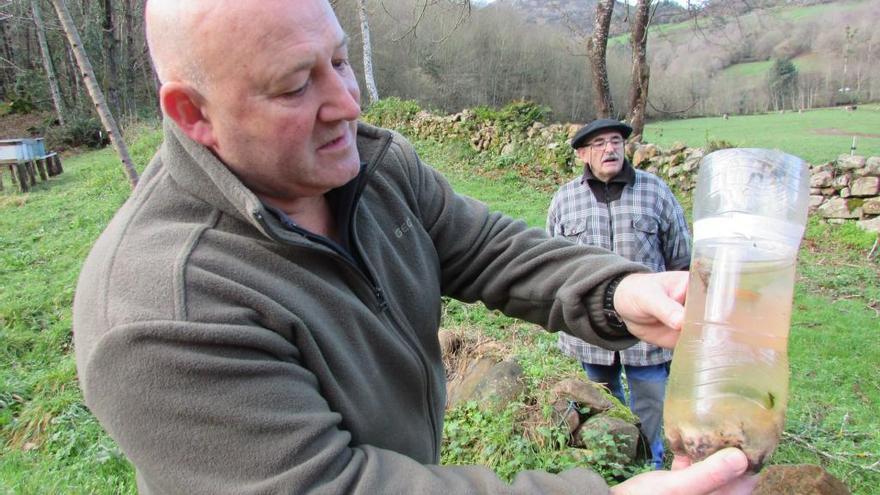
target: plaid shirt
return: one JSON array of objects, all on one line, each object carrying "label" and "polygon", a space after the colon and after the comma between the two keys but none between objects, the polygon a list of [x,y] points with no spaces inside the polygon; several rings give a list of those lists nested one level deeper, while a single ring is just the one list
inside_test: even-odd
[{"label": "plaid shirt", "polygon": [[[626,161],[623,169],[612,181],[625,181],[621,195],[607,204],[597,200],[587,181],[595,179],[587,166],[584,176],[575,179],[562,186],[552,199],[547,218],[547,231],[552,236],[562,236],[578,243],[603,247],[631,260],[645,265],[654,271],[687,269],[690,262],[690,237],[682,208],[666,184],[659,178],[649,173],[632,168]],[[594,346],[567,334],[559,332],[559,348],[563,353],[586,363],[608,365],[613,364],[614,352]],[[645,366],[671,361],[672,352],[644,342],[640,342],[620,352],[622,364]]]}]

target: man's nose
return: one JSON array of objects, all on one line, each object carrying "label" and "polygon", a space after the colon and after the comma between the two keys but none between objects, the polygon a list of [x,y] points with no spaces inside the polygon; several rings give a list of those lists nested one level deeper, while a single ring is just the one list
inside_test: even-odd
[{"label": "man's nose", "polygon": [[356,120],[359,116],[361,111],[360,106],[360,94],[357,82],[353,77],[348,77],[344,74],[335,73],[329,79],[326,86],[325,101],[320,110],[319,118],[324,121],[331,122],[343,120],[348,121]]}]

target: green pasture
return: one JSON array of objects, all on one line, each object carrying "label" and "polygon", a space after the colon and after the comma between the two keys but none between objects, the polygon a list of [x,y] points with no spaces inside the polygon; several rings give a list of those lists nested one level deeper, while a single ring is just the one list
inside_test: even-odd
[{"label": "green pasture", "polygon": [[[129,494],[135,491],[133,470],[127,460],[85,407],[76,380],[71,334],[71,303],[80,266],[96,237],[130,192],[112,149],[65,157],[65,173],[23,195],[8,189],[0,194],[0,412],[0,494]],[[832,227],[812,219],[801,256],[790,347],[792,375],[791,398],[785,435],[774,462],[823,464],[857,494],[880,495],[880,470],[877,466],[880,438],[876,419],[880,413],[880,286],[878,261],[864,258],[874,238],[848,225]],[[474,153],[464,142],[417,141],[420,156],[447,175],[456,188],[537,227],[542,227],[551,191],[529,185],[512,171],[482,168],[492,158]],[[574,459],[554,459],[524,442],[509,412],[493,417],[472,415],[468,410],[456,410],[449,421],[443,458],[449,464],[477,458],[502,473],[529,468],[561,469]],[[480,306],[448,302],[444,310],[444,325],[468,326],[506,342],[523,365],[530,384],[535,386],[545,377],[578,371],[576,365],[555,350],[554,337]],[[135,162],[142,169],[160,141],[156,129],[143,129],[129,137]],[[592,462],[605,476],[614,476],[618,468]],[[691,131],[699,143],[705,139],[703,132]],[[665,127],[664,135],[674,134],[672,127]]]},{"label": "green pasture", "polygon": [[854,0],[852,1],[838,1],[831,4],[820,4],[808,6],[797,6],[797,8],[781,8],[773,9],[781,18],[793,21],[810,21],[820,19],[822,15],[832,13],[845,12],[857,9],[871,2],[871,0]]},{"label": "green pasture", "polygon": [[738,147],[775,148],[800,157],[814,164],[832,160],[841,154],[849,154],[854,135],[856,139],[857,154],[865,156],[880,156],[880,104],[860,105],[856,111],[848,111],[842,108],[834,108],[807,110],[801,113],[791,112],[740,116],[732,115],[727,119],[716,117],[660,121],[650,123],[646,126],[645,139],[662,147],[681,142],[694,147],[705,146],[709,141],[725,140]]}]

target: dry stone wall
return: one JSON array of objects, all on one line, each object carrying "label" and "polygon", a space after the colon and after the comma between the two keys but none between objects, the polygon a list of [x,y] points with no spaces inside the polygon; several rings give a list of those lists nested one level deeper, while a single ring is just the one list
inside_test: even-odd
[{"label": "dry stone wall", "polygon": [[[512,127],[503,123],[480,121],[472,110],[465,110],[460,113],[442,116],[423,111],[404,122],[384,122],[379,124],[405,129],[419,137],[443,140],[458,138],[465,139],[476,151],[497,155],[502,158],[509,156],[522,159],[524,149],[536,168],[551,170],[569,178],[579,166],[569,145],[570,139],[580,126],[572,124],[546,124],[535,122],[524,129]],[[840,155],[835,161],[811,165],[810,202],[811,213],[835,223],[854,221],[866,230],[880,232],[880,157]],[[628,143],[626,153],[635,167],[655,174],[664,179],[671,187],[686,191],[693,190],[700,161],[710,150],[677,144],[665,149],[653,144]]]}]

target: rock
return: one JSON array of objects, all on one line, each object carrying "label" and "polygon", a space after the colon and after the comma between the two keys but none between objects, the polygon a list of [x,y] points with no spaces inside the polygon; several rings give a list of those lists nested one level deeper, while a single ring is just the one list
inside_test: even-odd
[{"label": "rock", "polygon": [[851,191],[849,187],[844,187],[844,188],[840,190],[839,194],[841,198],[848,198],[852,196]]},{"label": "rock", "polygon": [[832,187],[827,187],[820,189],[820,193],[826,196],[833,196],[836,192],[836,190]]},{"label": "rock", "polygon": [[618,446],[620,453],[626,456],[631,461],[636,458],[639,435],[639,431],[636,426],[623,420],[602,414],[592,417],[582,424],[575,437],[576,446],[582,446],[586,448],[590,448],[593,441],[596,437],[608,433],[614,438],[614,444]]},{"label": "rock", "polygon": [[811,174],[814,174],[822,172],[828,172],[833,174],[834,170],[835,170],[834,163],[829,161],[825,163],[811,167]]},{"label": "rock", "polygon": [[640,146],[634,151],[632,161],[633,166],[638,167],[643,163],[648,160],[657,156],[659,151],[656,145],[652,144],[647,144]]},{"label": "rock", "polygon": [[680,142],[675,142],[669,151],[670,154],[676,154],[686,150],[687,149],[686,145]]},{"label": "rock", "polygon": [[838,190],[842,189],[850,185],[852,181],[852,175],[848,173],[845,173],[833,179],[830,185],[835,189]]},{"label": "rock", "polygon": [[864,230],[871,232],[875,232],[880,234],[880,216],[869,219],[856,222],[858,226]]},{"label": "rock", "polygon": [[829,170],[823,170],[813,173],[810,177],[810,188],[822,188],[829,187],[832,183],[834,178],[833,173]]},{"label": "rock", "polygon": [[810,195],[809,200],[809,209],[814,210],[824,203],[826,197],[819,195]]},{"label": "rock", "polygon": [[454,355],[461,348],[462,340],[460,336],[449,330],[443,330],[438,331],[438,338],[440,345],[441,353],[444,357]]},{"label": "rock", "polygon": [[880,195],[880,177],[867,176],[869,177],[862,177],[855,180],[850,187],[852,195],[860,197]]},{"label": "rock", "polygon": [[683,166],[677,165],[669,168],[667,175],[670,177],[674,177],[678,175],[683,172]]},{"label": "rock", "polygon": [[856,219],[861,218],[862,210],[861,205],[851,208],[850,200],[839,198],[832,198],[818,208],[818,213],[824,218]]},{"label": "rock", "polygon": [[575,401],[580,409],[588,409],[590,414],[594,414],[606,411],[612,408],[613,404],[605,393],[601,390],[599,385],[589,382],[572,378],[560,381],[553,387],[552,391],[559,399]]},{"label": "rock", "polygon": [[516,150],[516,146],[515,144],[511,142],[504,145],[501,150],[501,155],[512,155]]},{"label": "rock", "polygon": [[875,176],[880,176],[880,157],[875,156],[873,157],[869,157],[866,161],[866,165],[863,170],[867,173],[864,175]]},{"label": "rock", "polygon": [[482,357],[469,364],[465,372],[461,375],[447,383],[447,407],[454,407],[461,403],[472,399],[476,387],[495,365],[496,361],[487,357]]},{"label": "rock", "polygon": [[821,195],[821,191],[820,188],[812,187],[809,190],[809,194],[812,195]]},{"label": "rock", "polygon": [[830,474],[821,466],[801,464],[803,465],[774,465],[766,467],[761,473],[753,495],[850,495],[850,491],[842,482]]},{"label": "rock", "polygon": [[876,215],[880,214],[880,196],[866,199],[862,205],[863,213],[870,215]]},{"label": "rock", "polygon": [[692,157],[687,159],[686,159],[683,165],[683,170],[686,172],[691,172],[698,169],[700,162],[701,158]]},{"label": "rock", "polygon": [[853,170],[865,167],[866,163],[866,158],[862,156],[856,155],[840,155],[837,161],[837,165],[838,169],[845,170]]},{"label": "rock", "polygon": [[580,414],[576,404],[572,404],[569,400],[557,400],[553,405],[554,413],[553,426],[560,425],[558,426],[566,425],[569,436],[573,434],[581,424]]},{"label": "rock", "polygon": [[523,381],[523,371],[520,365],[513,361],[503,361],[497,364],[490,358],[485,357],[478,360],[470,366],[461,381],[454,385],[449,383],[447,406],[452,407],[464,402],[476,401],[490,410],[499,411],[503,409],[526,390]]}]

